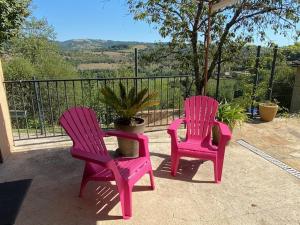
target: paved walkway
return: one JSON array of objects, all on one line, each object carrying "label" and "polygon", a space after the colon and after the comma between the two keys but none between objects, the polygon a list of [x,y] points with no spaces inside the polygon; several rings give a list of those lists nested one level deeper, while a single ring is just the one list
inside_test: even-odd
[{"label": "paved walkway", "polygon": [[235,139],[243,139],[252,145],[260,149],[277,159],[300,171],[300,118],[277,118],[273,121],[267,123],[259,121],[255,121],[251,123],[245,123],[240,129],[236,129],[234,133]]},{"label": "paved walkway", "polygon": [[[211,162],[202,162],[191,159],[181,159],[179,175],[175,178],[170,176],[170,141],[165,132],[149,132],[151,157],[155,176],[156,190],[152,191],[148,189],[149,181],[148,176],[144,177],[138,184],[133,195],[133,218],[128,221],[122,220],[119,201],[115,186],[111,184],[96,182],[90,182],[83,198],[77,198],[83,165],[81,161],[71,158],[67,148],[47,149],[31,151],[21,151],[14,153],[6,163],[0,166],[0,182],[29,178],[33,180],[16,221],[16,225],[88,225],[111,224],[181,224],[227,225],[280,224],[300,225],[300,180],[292,176],[232,141],[226,151],[223,180],[220,185],[213,183],[213,168]],[[106,141],[110,149],[115,149],[115,140],[110,138]],[[243,129],[237,136],[242,135]]]}]

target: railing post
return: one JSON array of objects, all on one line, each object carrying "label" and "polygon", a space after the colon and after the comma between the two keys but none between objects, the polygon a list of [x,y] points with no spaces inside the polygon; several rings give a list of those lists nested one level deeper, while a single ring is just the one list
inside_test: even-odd
[{"label": "railing post", "polygon": [[252,96],[251,113],[252,117],[254,117],[254,102],[256,97],[256,93],[259,77],[259,72],[260,60],[261,46],[258,46],[257,49],[256,61],[255,68],[255,75],[253,79],[253,87]]},{"label": "railing post", "polygon": [[44,123],[44,115],[42,107],[41,108],[40,93],[39,84],[34,80],[36,80],[34,76],[33,78],[34,86],[35,99],[37,103],[38,112],[40,128],[41,132],[41,135],[45,134],[44,133],[45,128]]},{"label": "railing post", "polygon": [[269,81],[268,89],[267,94],[267,99],[271,101],[272,99],[273,84],[275,72],[276,63],[277,57],[278,47],[276,46],[275,45],[274,52],[272,66],[271,73]]},{"label": "railing post", "polygon": [[134,84],[136,92],[136,96],[138,91],[137,88],[137,84],[138,70],[138,51],[136,47],[135,49],[135,80]]},{"label": "railing post", "polygon": [[1,61],[1,58],[0,61],[0,132],[1,130],[0,139],[0,162],[3,163],[4,161],[10,154],[13,150],[13,135],[11,122],[8,104],[5,87],[4,83],[4,79]]},{"label": "railing post", "polygon": [[215,97],[218,101],[219,99],[219,87],[220,81],[221,65],[221,60],[222,50],[221,48],[218,52],[218,62],[217,73],[217,77],[216,92]]}]

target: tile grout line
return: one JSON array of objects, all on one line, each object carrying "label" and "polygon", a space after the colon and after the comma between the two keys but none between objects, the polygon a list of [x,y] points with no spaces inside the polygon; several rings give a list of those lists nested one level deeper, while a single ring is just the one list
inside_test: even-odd
[{"label": "tile grout line", "polygon": [[299,171],[276,159],[259,149],[242,139],[240,139],[236,141],[236,142],[245,148],[256,154],[261,157],[275,165],[279,167],[288,173],[294,176],[299,179],[300,179],[300,171]]}]

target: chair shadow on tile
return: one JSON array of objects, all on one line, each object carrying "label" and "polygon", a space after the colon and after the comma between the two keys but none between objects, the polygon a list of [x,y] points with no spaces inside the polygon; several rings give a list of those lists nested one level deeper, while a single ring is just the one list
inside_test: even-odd
[{"label": "chair shadow on tile", "polygon": [[[97,218],[99,221],[104,220],[118,220],[123,219],[121,210],[121,206],[119,197],[119,193],[117,189],[117,186],[108,182],[100,185],[96,188],[96,212]],[[134,186],[133,191],[133,192],[146,191],[151,191],[151,190],[150,186]],[[117,210],[121,213],[118,215],[109,215],[110,211],[115,207],[119,207],[119,210]],[[134,192],[132,197],[134,198]],[[134,213],[134,208],[133,210],[133,215]]]},{"label": "chair shadow on tile", "polygon": [[158,153],[151,153],[151,156],[155,156],[160,157],[164,159],[154,172],[154,176],[157,177],[175,180],[179,180],[194,183],[216,183],[212,180],[193,180],[194,177],[197,172],[201,172],[198,170],[205,161],[201,160],[196,160],[198,159],[192,160],[180,159],[178,169],[175,177],[171,175],[171,159],[169,155],[162,154]]}]

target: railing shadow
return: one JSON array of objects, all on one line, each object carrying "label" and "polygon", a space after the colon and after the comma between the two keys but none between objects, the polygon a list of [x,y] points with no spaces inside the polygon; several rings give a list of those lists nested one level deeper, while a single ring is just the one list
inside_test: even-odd
[{"label": "railing shadow", "polygon": [[109,212],[120,202],[119,198],[119,194],[115,186],[109,183],[96,187],[96,196],[97,194],[96,201],[96,211],[97,219],[100,220],[113,220],[122,219],[122,215],[109,215]]},{"label": "railing shadow", "polygon": [[151,153],[151,156],[155,156],[160,157],[164,159],[162,162],[153,173],[154,173],[154,176],[161,178],[169,179],[173,180],[177,180],[194,183],[214,183],[214,181],[207,181],[193,180],[193,178],[198,171],[200,167],[205,161],[201,160],[190,160],[180,159],[180,160],[177,173],[175,177],[171,175],[171,159],[169,155],[167,155],[159,153]]},{"label": "railing shadow", "polygon": [[[117,205],[119,204],[120,210],[121,208],[119,196],[119,193],[117,189],[117,186],[107,182],[108,183],[104,183],[96,188],[96,192],[97,196],[96,201],[96,212],[97,218],[99,221],[110,220],[118,220],[123,219],[122,215],[109,215],[110,211]],[[148,186],[134,186],[133,191],[134,192],[145,191],[149,191],[152,189]]]}]

